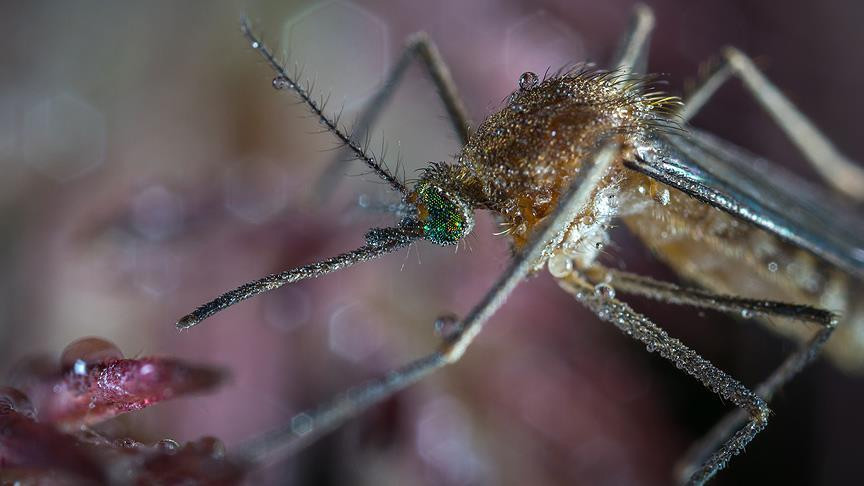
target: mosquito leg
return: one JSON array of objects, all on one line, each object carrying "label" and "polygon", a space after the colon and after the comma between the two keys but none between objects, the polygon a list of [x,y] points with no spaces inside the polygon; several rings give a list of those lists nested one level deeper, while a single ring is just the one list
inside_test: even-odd
[{"label": "mosquito leg", "polygon": [[584,273],[594,282],[604,282],[621,292],[637,295],[672,304],[693,306],[755,317],[761,316],[789,318],[818,324],[824,327],[830,327],[837,317],[833,312],[805,305],[799,305],[766,300],[751,299],[717,294],[699,288],[684,287],[628,272],[597,266],[593,266]]},{"label": "mosquito leg", "polygon": [[[766,300],[758,300],[715,294],[701,289],[682,287],[666,282],[657,281],[651,278],[617,270],[594,267],[588,273],[594,277],[598,272],[603,275],[602,281],[607,283],[620,292],[637,295],[672,304],[687,305],[754,317],[779,317],[818,324],[820,328],[794,353],[789,356],[761,383],[756,388],[757,394],[769,402],[775,393],[817,357],[822,347],[836,327],[838,316],[833,312],[813,307]],[[738,415],[743,420],[741,414],[732,413],[727,418]]]},{"label": "mosquito leg", "polygon": [[[464,104],[453,81],[449,68],[432,40],[422,31],[408,37],[404,47],[396,63],[392,67],[383,84],[365,107],[358,120],[352,135],[355,139],[363,139],[367,134],[394,93],[411,63],[416,57],[422,63],[426,72],[433,82],[461,144],[465,144],[468,140],[470,121]],[[315,193],[320,200],[325,200],[335,187],[334,180],[338,180],[338,174],[345,158],[340,156],[333,160],[327,167],[315,186]]]},{"label": "mosquito leg", "polygon": [[[596,266],[588,270],[587,274],[594,280],[607,283],[620,292],[642,296],[667,303],[693,306],[727,312],[757,316],[789,318],[818,324],[822,327],[795,352],[789,356],[761,383],[755,389],[756,394],[769,402],[776,392],[816,358],[837,325],[837,315],[829,311],[808,306],[719,295],[699,289],[683,287],[622,271]],[[736,410],[726,415],[701,439],[691,447],[682,461],[681,478],[688,478],[697,469],[720,444],[745,422],[747,416],[743,410]]]},{"label": "mosquito leg", "polygon": [[560,244],[573,220],[588,204],[595,189],[607,173],[619,149],[611,144],[604,147],[588,160],[586,167],[577,174],[558,206],[526,248],[473,309],[456,327],[458,331],[446,340],[438,351],[390,372],[385,377],[368,382],[345,392],[324,405],[297,415],[284,427],[253,439],[244,446],[241,455],[254,462],[270,462],[302,449],[306,446],[364,410],[413,384],[440,368],[458,361],[489,319],[503,303],[517,285],[547,256],[549,249]]},{"label": "mosquito leg", "polygon": [[737,49],[729,47],[724,50],[722,62],[711,75],[707,77],[687,101],[679,115],[684,123],[689,121],[702,107],[723,83],[732,76],[738,77],[764,110],[769,114],[804,155],[817,172],[835,189],[858,201],[864,201],[864,170],[838,150],[830,140],[772,83],[763,75],[748,56]]},{"label": "mosquito leg", "polygon": [[637,313],[629,306],[617,299],[609,292],[604,292],[573,273],[559,280],[559,285],[592,311],[602,320],[612,323],[624,333],[645,344],[649,351],[655,351],[698,380],[706,387],[724,399],[730,401],[745,411],[749,419],[746,424],[725,440],[722,444],[686,481],[690,484],[703,484],[725,467],[732,458],[742,452],[747,445],[767,424],[770,411],[762,398],[700,356],[677,339],[673,338],[646,317]]},{"label": "mosquito leg", "polygon": [[651,8],[644,4],[637,4],[634,8],[631,18],[631,23],[621,40],[615,56],[613,66],[634,73],[645,73],[647,69],[648,53],[651,33],[655,24],[655,19]]}]

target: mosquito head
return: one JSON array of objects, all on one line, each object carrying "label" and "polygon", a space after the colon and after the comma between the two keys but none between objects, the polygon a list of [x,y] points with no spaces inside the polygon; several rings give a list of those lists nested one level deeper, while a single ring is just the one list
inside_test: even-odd
[{"label": "mosquito head", "polygon": [[447,190],[432,180],[424,178],[419,181],[412,192],[407,196],[406,201],[416,208],[416,219],[422,232],[422,237],[436,244],[443,246],[454,245],[471,232],[474,226],[473,210],[457,193]]}]

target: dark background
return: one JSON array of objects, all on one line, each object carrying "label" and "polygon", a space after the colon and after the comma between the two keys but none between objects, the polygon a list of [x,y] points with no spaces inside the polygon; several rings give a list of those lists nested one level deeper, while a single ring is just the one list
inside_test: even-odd
[{"label": "dark background", "polygon": [[[508,262],[507,242],[483,216],[465,252],[422,245],[320,280],[304,283],[240,305],[183,335],[173,329],[175,319],[222,290],[265,274],[358,247],[368,226],[388,224],[390,217],[357,208],[358,194],[378,202],[387,192],[368,177],[347,177],[326,204],[311,204],[308,190],[332,156],[333,142],[289,95],[270,88],[271,74],[239,35],[238,18],[246,12],[274,49],[288,51],[336,112],[344,104],[343,120],[350,123],[410,33],[424,29],[437,43],[476,122],[498,106],[525,70],[543,71],[574,61],[609,59],[628,20],[631,1],[447,1],[433,2],[151,2],[136,5],[111,2],[5,2],[0,22],[0,367],[5,371],[35,352],[56,355],[73,339],[94,334],[117,342],[127,355],[168,354],[229,367],[234,380],[218,393],[166,403],[106,425],[108,431],[150,441],[217,435],[232,447],[345,388],[433,349],[435,317],[449,310],[463,316]],[[679,454],[729,408],[690,379],[585,312],[544,274],[522,285],[485,330],[463,361],[364,415],[305,452],[257,474],[253,480],[321,484],[666,484]],[[861,161],[860,134],[863,8],[859,2],[658,1],[650,70],[664,75],[675,94],[725,45],[734,45],[757,58],[766,72],[849,156]],[[819,361],[776,398],[771,424],[715,483],[847,484],[857,480],[864,382]],[[794,347],[754,324],[636,301],[636,307],[751,386]],[[385,137],[392,161],[399,152],[408,172],[428,161],[448,160],[459,149],[430,85],[415,67],[373,137],[373,148]],[[808,177],[814,176],[783,135],[733,81],[694,122]],[[667,279],[674,278],[628,235],[620,232],[608,260]],[[354,164],[345,172],[363,174]]]}]

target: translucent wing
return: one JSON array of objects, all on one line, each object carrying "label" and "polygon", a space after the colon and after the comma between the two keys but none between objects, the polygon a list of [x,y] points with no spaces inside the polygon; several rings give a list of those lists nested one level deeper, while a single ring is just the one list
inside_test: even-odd
[{"label": "translucent wing", "polygon": [[864,278],[864,220],[859,210],[792,174],[732,144],[704,132],[690,129],[685,134],[656,134],[646,137],[637,144],[637,161],[628,163],[629,167],[665,184],[679,189],[742,220],[760,227],[781,238],[808,250],[859,278]]}]

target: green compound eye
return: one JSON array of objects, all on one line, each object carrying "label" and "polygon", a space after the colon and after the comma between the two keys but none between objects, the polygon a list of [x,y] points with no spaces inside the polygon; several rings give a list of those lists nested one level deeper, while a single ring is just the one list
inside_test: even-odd
[{"label": "green compound eye", "polygon": [[450,245],[455,244],[473,229],[473,219],[466,205],[460,201],[456,200],[436,186],[430,185],[419,189],[420,201],[425,209],[425,216],[422,220],[425,238],[439,245]]}]

